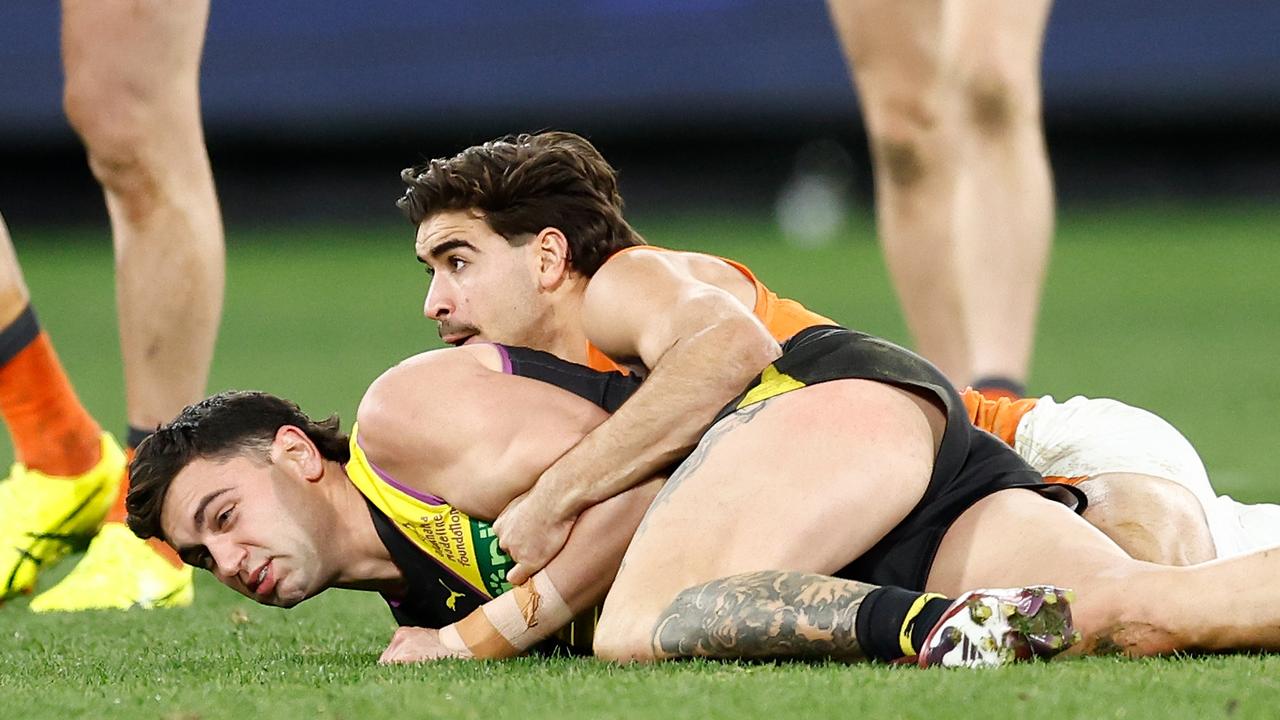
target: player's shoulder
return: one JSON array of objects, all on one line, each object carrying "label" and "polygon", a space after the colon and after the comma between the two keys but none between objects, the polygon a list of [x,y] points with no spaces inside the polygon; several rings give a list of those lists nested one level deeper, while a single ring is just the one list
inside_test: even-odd
[{"label": "player's shoulder", "polygon": [[471,391],[488,376],[503,371],[503,360],[498,346],[482,343],[473,345],[427,351],[406,359],[382,373],[367,389],[357,410],[357,420],[365,432],[391,428],[445,414],[456,405],[448,399],[454,395]]},{"label": "player's shoulder", "polygon": [[616,254],[601,266],[588,285],[587,293],[588,303],[593,298],[606,298],[616,294],[659,292],[663,286],[672,287],[707,284],[736,293],[754,289],[753,277],[744,265],[713,255],[691,251],[675,250],[653,246],[636,246]]}]

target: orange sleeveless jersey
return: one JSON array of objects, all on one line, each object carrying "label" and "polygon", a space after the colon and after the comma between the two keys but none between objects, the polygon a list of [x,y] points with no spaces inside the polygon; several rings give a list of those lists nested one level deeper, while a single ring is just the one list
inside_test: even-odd
[{"label": "orange sleeveless jersey", "polygon": [[[757,295],[753,313],[766,327],[774,339],[781,343],[790,338],[803,329],[818,325],[837,325],[834,321],[809,310],[794,300],[779,297],[760,282],[749,268],[737,262],[717,256],[711,256],[727,263],[753,283]],[[589,367],[602,371],[611,371],[621,369],[596,347],[588,344]],[[619,250],[609,259],[637,249],[645,249],[666,252],[681,252],[649,245],[640,245]]]}]

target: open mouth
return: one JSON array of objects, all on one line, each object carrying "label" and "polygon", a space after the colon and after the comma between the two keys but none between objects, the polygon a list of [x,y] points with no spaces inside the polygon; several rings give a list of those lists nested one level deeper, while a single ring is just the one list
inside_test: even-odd
[{"label": "open mouth", "polygon": [[260,598],[264,597],[274,589],[276,583],[276,579],[274,575],[271,561],[269,560],[262,564],[254,574],[246,588],[252,593]]}]

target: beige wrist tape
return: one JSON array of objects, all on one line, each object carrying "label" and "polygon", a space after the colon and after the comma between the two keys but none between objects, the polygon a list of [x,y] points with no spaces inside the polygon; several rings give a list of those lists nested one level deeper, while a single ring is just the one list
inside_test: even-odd
[{"label": "beige wrist tape", "polygon": [[572,613],[552,582],[540,576],[536,576],[493,600],[455,624],[459,638],[476,657],[503,658],[518,655],[571,621]]},{"label": "beige wrist tape", "polygon": [[446,626],[440,630],[439,635],[440,642],[457,657],[462,658],[467,658],[474,657],[474,654],[470,647],[464,642],[455,623]]}]

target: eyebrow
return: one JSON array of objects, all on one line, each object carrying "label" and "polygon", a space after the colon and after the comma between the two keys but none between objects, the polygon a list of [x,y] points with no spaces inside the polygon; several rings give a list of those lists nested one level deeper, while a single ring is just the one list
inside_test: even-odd
[{"label": "eyebrow", "polygon": [[[193,516],[196,529],[199,530],[203,527],[204,521],[204,513],[208,505],[215,499],[222,494],[231,490],[230,486],[211,492],[204,497],[198,505]],[[175,545],[175,550],[184,563],[191,565],[197,565],[192,560],[190,553],[203,549],[204,545],[195,545],[178,547]],[[170,541],[170,545],[174,544]]]},{"label": "eyebrow", "polygon": [[[455,249],[460,248],[464,248],[479,252],[471,242],[461,239],[454,238],[443,242],[432,248],[428,254],[430,258],[434,259]],[[424,264],[429,261],[419,255],[418,260]]]},{"label": "eyebrow", "polygon": [[215,498],[232,489],[229,487],[225,487],[211,492],[202,498],[194,513],[194,520],[197,531],[202,529],[204,524],[204,514],[207,507]]}]

